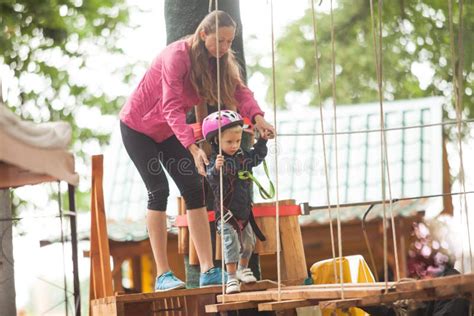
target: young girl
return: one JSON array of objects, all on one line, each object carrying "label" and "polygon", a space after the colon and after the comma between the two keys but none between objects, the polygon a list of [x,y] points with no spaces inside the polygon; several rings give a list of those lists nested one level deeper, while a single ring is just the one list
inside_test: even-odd
[{"label": "young girl", "polygon": [[[226,294],[241,292],[239,280],[244,283],[256,282],[256,278],[248,267],[249,260],[254,250],[257,235],[261,241],[265,239],[255,223],[252,210],[251,180],[239,178],[239,171],[246,171],[251,172],[252,168],[261,163],[267,154],[266,139],[260,138],[250,151],[244,151],[241,147],[241,143],[243,128],[243,121],[241,116],[236,112],[225,110],[221,112],[221,142],[222,156],[218,151],[218,126],[219,116],[218,112],[213,113],[204,119],[202,128],[205,139],[212,144],[212,153],[207,170],[207,179],[214,193],[217,230],[222,234],[220,220],[224,221],[223,235],[224,239],[224,261],[226,265],[227,275]],[[220,171],[223,175],[224,216],[221,220],[220,201]]]},{"label": "young girl", "polygon": [[[274,132],[273,127],[264,120],[262,112],[249,89],[245,86],[240,76],[238,65],[230,48],[235,34],[236,24],[228,14],[222,11],[213,11],[203,19],[193,35],[170,44],[156,57],[120,113],[120,124],[123,142],[128,153],[139,172],[148,191],[148,203],[146,221],[157,270],[155,290],[162,291],[185,287],[184,282],[176,278],[170,269],[166,254],[167,245],[166,209],[169,192],[168,181],[162,168],[166,168],[179,189],[186,203],[190,235],[196,247],[201,269],[200,286],[207,286],[221,283],[221,270],[213,267],[210,233],[205,205],[202,178],[205,174],[206,154],[195,143],[192,127],[186,124],[186,114],[194,105],[217,104],[217,90],[216,67],[219,59],[221,73],[220,83],[221,89],[221,103],[237,109],[255,122],[255,126],[261,133]],[[176,161],[194,161],[194,164],[177,164]],[[216,30],[216,18],[218,26]]]}]

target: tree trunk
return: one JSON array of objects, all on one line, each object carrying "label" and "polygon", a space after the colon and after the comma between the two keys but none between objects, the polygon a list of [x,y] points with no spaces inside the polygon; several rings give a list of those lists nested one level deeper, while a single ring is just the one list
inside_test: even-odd
[{"label": "tree trunk", "polygon": [[0,250],[0,309],[2,315],[16,315],[15,293],[14,272],[12,234],[12,219],[11,221],[12,214],[10,205],[10,193],[8,189],[0,190]]},{"label": "tree trunk", "polygon": [[[188,35],[193,34],[201,21],[209,13],[209,2],[204,0],[165,0],[165,11],[164,9],[167,37],[167,45]],[[227,12],[234,20],[237,24],[237,30],[235,38],[232,44],[232,48],[236,54],[237,59],[243,72],[243,77],[246,82],[246,65],[244,55],[242,25],[240,15],[240,4],[239,0],[218,0],[218,9]],[[215,9],[215,1],[212,1],[213,4],[211,10]]]}]

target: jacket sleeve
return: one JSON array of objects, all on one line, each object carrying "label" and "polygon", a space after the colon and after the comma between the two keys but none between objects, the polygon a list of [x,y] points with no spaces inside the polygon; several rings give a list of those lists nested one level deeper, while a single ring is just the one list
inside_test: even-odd
[{"label": "jacket sleeve", "polygon": [[268,152],[267,145],[266,147],[267,142],[268,141],[262,138],[259,138],[252,148],[249,153],[249,161],[248,170],[254,167],[259,165],[265,158]]},{"label": "jacket sleeve", "polygon": [[162,87],[163,95],[162,106],[163,114],[168,124],[177,138],[186,149],[192,144],[195,143],[193,131],[192,127],[186,124],[186,112],[183,100],[184,80],[189,67],[186,61],[187,56],[185,51],[173,51],[163,54],[162,67]]},{"label": "jacket sleeve", "polygon": [[238,107],[239,111],[242,116],[250,118],[254,124],[255,115],[259,115],[264,116],[264,112],[262,111],[254,97],[252,90],[241,84],[236,87],[235,97],[238,103],[239,103]]}]

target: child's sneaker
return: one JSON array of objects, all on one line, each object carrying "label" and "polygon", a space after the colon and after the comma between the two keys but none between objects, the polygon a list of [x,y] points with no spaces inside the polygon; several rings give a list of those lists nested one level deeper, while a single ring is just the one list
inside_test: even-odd
[{"label": "child's sneaker", "polygon": [[155,283],[155,292],[166,291],[170,290],[177,289],[185,288],[185,283],[177,278],[176,277],[171,271],[168,271],[157,277]]},{"label": "child's sneaker", "polygon": [[250,268],[244,268],[246,269],[238,270],[237,273],[237,278],[243,283],[255,283],[257,280],[253,274],[253,273]]},{"label": "child's sneaker", "polygon": [[200,274],[200,287],[205,287],[217,285],[221,285],[222,283],[222,271],[221,269],[217,267],[213,267],[206,272]]},{"label": "child's sneaker", "polygon": [[236,279],[229,279],[226,284],[226,294],[229,294],[238,293],[241,291],[240,288],[240,284],[238,280]]}]

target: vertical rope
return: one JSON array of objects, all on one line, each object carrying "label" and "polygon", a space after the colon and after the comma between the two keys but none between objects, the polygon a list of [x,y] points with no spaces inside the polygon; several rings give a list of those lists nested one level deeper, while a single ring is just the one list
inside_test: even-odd
[{"label": "vertical rope", "polygon": [[[278,301],[282,300],[281,299],[281,256],[280,233],[280,223],[279,194],[278,185],[279,181],[278,174],[278,142],[277,133],[275,133],[274,138],[275,144],[274,148],[275,164],[275,195],[276,217],[276,233],[277,255],[277,272],[278,294]],[[275,62],[275,48],[274,31],[273,0],[270,0],[271,26],[271,41],[272,63],[272,82],[273,104],[273,115],[274,127],[277,131],[277,119],[276,112],[277,114],[276,101],[276,85]]]},{"label": "vertical rope", "polygon": [[[383,108],[383,93],[382,70],[382,63],[381,59],[382,47],[382,33],[381,10],[381,0],[379,0],[377,9],[379,20],[379,24],[378,35],[377,32],[377,28],[374,15],[374,9],[373,0],[370,0],[370,12],[372,32],[372,37],[374,45],[375,65],[377,80],[377,88],[380,106],[380,159],[382,190],[382,200],[383,220],[382,224],[383,230],[383,255],[385,288],[385,292],[388,292],[388,273],[387,250],[387,217],[385,203],[386,192],[385,191],[385,156],[383,148],[384,148],[384,130],[385,126]],[[377,34],[379,37],[379,41],[377,44]]]},{"label": "vertical rope", "polygon": [[208,11],[209,14],[212,10],[212,6],[213,0],[209,0]]},{"label": "vertical rope", "polygon": [[[222,148],[221,144],[222,132],[222,121],[221,112],[222,108],[221,104],[220,87],[220,55],[219,34],[219,30],[218,17],[216,13],[215,18],[215,30],[216,58],[217,95],[218,115],[218,139],[219,155],[222,155]],[[225,275],[224,240],[224,222],[223,220],[224,216],[223,193],[223,173],[221,168],[219,175],[219,180],[220,188],[219,186],[220,198],[220,225],[221,231],[220,235],[221,241],[221,279],[222,301],[224,304],[226,299],[225,292]],[[215,0],[215,10],[218,11],[218,0]],[[212,0],[210,0],[211,4]]]},{"label": "vertical rope", "polygon": [[317,26],[315,14],[314,0],[311,0],[312,15],[313,29],[313,35],[314,39],[313,41],[315,57],[316,72],[317,78],[317,90],[320,115],[321,134],[322,138],[323,149],[324,169],[326,185],[326,201],[328,206],[331,242],[332,256],[333,260],[334,276],[337,277],[337,270],[336,259],[335,246],[333,225],[332,210],[330,200],[330,191],[328,171],[328,167],[326,149],[325,131],[323,119],[323,113],[322,100],[321,89],[320,68],[319,59],[318,57],[319,53],[317,39]]},{"label": "vertical rope", "polygon": [[[471,242],[468,212],[468,206],[466,197],[464,165],[463,158],[462,134],[462,129],[461,125],[462,121],[463,75],[463,43],[462,39],[463,31],[463,1],[459,0],[459,23],[458,42],[459,56],[458,65],[456,68],[456,54],[454,42],[455,38],[453,27],[453,23],[452,0],[449,0],[448,4],[449,12],[450,47],[451,51],[451,59],[453,75],[453,90],[455,102],[456,118],[458,137],[458,146],[460,162],[460,167],[459,176],[463,194],[459,201],[460,203],[460,214],[461,228],[463,225],[463,200],[464,202],[464,210],[466,221],[471,272],[473,271],[473,262]],[[464,263],[464,246],[463,244],[461,255],[461,271],[463,274],[465,270]]]},{"label": "vertical rope", "polygon": [[341,299],[344,299],[344,288],[343,267],[342,262],[343,259],[342,254],[342,237],[341,230],[340,207],[339,187],[338,154],[337,120],[336,103],[336,83],[335,60],[335,42],[333,10],[333,1],[331,0],[330,3],[330,10],[331,32],[331,51],[332,73],[332,98],[334,117],[335,154],[336,188],[336,199],[337,219],[337,223],[338,241],[340,277],[341,291]]},{"label": "vertical rope", "polygon": [[393,202],[391,182],[390,171],[390,167],[388,155],[388,150],[384,119],[383,94],[383,52],[382,45],[383,41],[382,36],[382,0],[379,0],[378,12],[379,24],[379,34],[380,38],[379,43],[379,57],[378,59],[379,63],[380,92],[381,104],[380,102],[381,112],[381,131],[383,138],[383,145],[385,158],[384,162],[386,167],[388,186],[389,196],[389,208],[391,221],[392,233],[394,252],[397,280],[398,282],[400,279],[400,274],[399,259],[397,242],[396,233],[396,229],[395,220],[393,212]]}]

